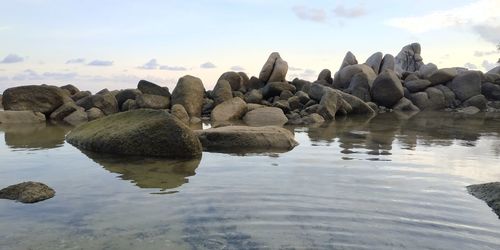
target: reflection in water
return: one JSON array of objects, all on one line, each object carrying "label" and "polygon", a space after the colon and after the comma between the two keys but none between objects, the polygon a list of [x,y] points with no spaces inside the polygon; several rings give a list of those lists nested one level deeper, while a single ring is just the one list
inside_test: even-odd
[{"label": "reflection in water", "polygon": [[19,149],[23,149],[40,150],[61,147],[64,143],[65,135],[72,128],[68,126],[54,125],[43,123],[37,124],[0,124],[0,131],[5,132],[5,142],[10,148]]},{"label": "reflection in water", "polygon": [[130,181],[140,188],[152,188],[159,189],[162,191],[179,187],[184,184],[189,182],[188,177],[196,175],[195,171],[199,164],[200,164],[201,158],[189,160],[172,160],[157,158],[149,158],[133,156],[134,157],[102,154],[86,151],[81,151],[94,161],[110,172],[120,174],[119,178]]}]

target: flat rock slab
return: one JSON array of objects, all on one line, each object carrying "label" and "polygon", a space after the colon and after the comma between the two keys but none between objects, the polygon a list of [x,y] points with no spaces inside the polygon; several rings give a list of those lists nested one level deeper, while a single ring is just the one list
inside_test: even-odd
[{"label": "flat rock slab", "polygon": [[53,189],[42,183],[28,181],[30,182],[25,182],[9,186],[5,188],[0,190],[0,199],[5,199],[16,200],[23,203],[34,203],[48,199],[49,199],[55,196],[55,192]]},{"label": "flat rock slab", "polygon": [[500,182],[493,182],[491,183],[487,183],[467,186],[467,190],[470,191],[468,192],[477,198],[482,200],[486,202],[488,206],[490,206],[493,210],[499,217],[500,219]]},{"label": "flat rock slab", "polygon": [[205,150],[213,152],[238,153],[253,153],[276,152],[285,152],[290,150],[299,144],[294,139],[293,133],[283,128],[272,126],[259,127],[239,126],[228,126],[226,127],[213,128],[195,131]]}]

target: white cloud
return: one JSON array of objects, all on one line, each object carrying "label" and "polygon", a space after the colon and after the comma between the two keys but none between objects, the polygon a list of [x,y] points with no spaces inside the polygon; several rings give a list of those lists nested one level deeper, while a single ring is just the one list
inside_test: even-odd
[{"label": "white cloud", "polygon": [[474,70],[478,69],[478,67],[476,65],[469,62],[468,62],[464,64],[464,67],[469,69]]},{"label": "white cloud", "polygon": [[488,71],[498,66],[500,64],[492,62],[485,60],[484,60],[482,64],[483,68],[487,71]]},{"label": "white cloud", "polygon": [[232,66],[230,69],[230,70],[235,71],[242,71],[246,70],[242,67],[237,65],[236,66]]},{"label": "white cloud", "polygon": [[216,65],[211,62],[207,62],[202,64],[201,63],[200,68],[209,69],[216,68]]},{"label": "white cloud", "polygon": [[144,69],[151,70],[156,69],[160,66],[159,65],[156,59],[151,59],[151,60],[140,66],[139,67],[139,68]]},{"label": "white cloud", "polygon": [[304,69],[290,66],[288,69],[290,70],[288,71],[301,71]]},{"label": "white cloud", "polygon": [[327,13],[322,9],[312,8],[304,6],[294,6],[292,9],[296,16],[301,19],[310,21],[319,22],[325,22],[327,18]]},{"label": "white cloud", "polygon": [[348,18],[355,18],[366,15],[367,14],[366,11],[361,5],[356,7],[349,8],[342,5],[338,5],[333,11],[333,12],[337,17]]},{"label": "white cloud", "polygon": [[[413,16],[389,19],[385,23],[388,25],[407,30],[413,33],[420,33],[447,28],[464,28],[473,30],[482,36],[482,33],[492,31],[496,31],[500,26],[500,19],[498,19],[500,11],[500,1],[496,0],[477,0],[469,4],[445,10],[434,11],[421,16]],[[489,34],[497,38],[500,34],[498,31],[497,34]],[[487,40],[491,40],[488,38],[483,36]]]},{"label": "white cloud", "polygon": [[93,66],[111,66],[113,65],[113,61],[101,60],[94,60],[90,62],[86,65]]},{"label": "white cloud", "polygon": [[74,79],[79,75],[75,72],[45,72],[41,74],[40,74],[35,71],[31,69],[27,69],[17,74],[12,77],[12,80],[19,81],[23,81],[44,80],[70,80]]},{"label": "white cloud", "polygon": [[158,69],[162,70],[175,71],[186,71],[187,69],[187,68],[180,66],[171,66],[163,65]]},{"label": "white cloud", "polygon": [[6,64],[15,63],[23,62],[24,60],[24,58],[15,54],[10,54],[6,56],[0,63]]},{"label": "white cloud", "polygon": [[[480,57],[492,55],[496,54],[500,54],[500,51],[496,50],[491,50],[493,51],[475,51],[474,54],[475,57]],[[499,41],[500,43],[500,40]]]},{"label": "white cloud", "polygon": [[70,59],[66,61],[66,64],[80,64],[85,62],[85,59],[83,58],[77,58],[73,59]]}]

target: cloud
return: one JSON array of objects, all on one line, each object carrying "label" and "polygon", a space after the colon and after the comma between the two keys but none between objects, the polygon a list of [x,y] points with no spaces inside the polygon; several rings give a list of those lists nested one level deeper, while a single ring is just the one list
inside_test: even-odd
[{"label": "cloud", "polygon": [[482,64],[483,68],[487,71],[488,71],[496,67],[497,65],[498,67],[498,63],[490,62],[486,60],[484,60]]},{"label": "cloud", "polygon": [[8,64],[12,63],[16,63],[23,62],[24,60],[24,58],[19,56],[16,54],[9,54],[1,61],[0,62],[1,63]]},{"label": "cloud", "polygon": [[83,58],[77,58],[73,59],[70,59],[66,61],[66,64],[80,64],[85,62],[85,59]]},{"label": "cloud", "polygon": [[150,70],[156,69],[160,66],[157,61],[156,59],[151,59],[151,60],[147,62],[141,66],[138,67],[138,68]]},{"label": "cloud", "polygon": [[45,72],[41,74],[40,74],[35,71],[31,69],[27,69],[17,74],[12,77],[12,80],[18,81],[47,80],[68,80],[75,79],[78,75],[77,73],[73,72]]},{"label": "cloud", "polygon": [[476,65],[469,62],[468,62],[464,64],[464,67],[472,70],[478,69],[478,67]]},{"label": "cloud", "polygon": [[[498,14],[500,11],[500,1],[496,0],[476,0],[469,4],[445,10],[434,11],[421,16],[416,16],[393,18],[385,21],[385,24],[398,28],[404,29],[413,33],[422,33],[434,30],[438,30],[448,28],[468,29],[479,34],[484,39],[491,42],[493,38],[498,38],[499,34],[498,29]],[[496,31],[496,34],[488,34],[488,32],[493,32]],[[490,26],[493,22],[497,26]]]},{"label": "cloud", "polygon": [[10,30],[11,28],[12,27],[6,26],[0,26],[0,31]]},{"label": "cloud", "polygon": [[[497,24],[500,22],[499,18],[497,22],[496,20],[497,25],[486,24],[478,25],[473,26],[473,31],[475,31],[480,37],[489,42],[496,44],[500,42],[500,25]],[[499,9],[499,16],[500,14],[500,7]]]},{"label": "cloud", "polygon": [[205,69],[209,69],[216,68],[216,65],[211,62],[208,62],[201,64],[200,67]]},{"label": "cloud", "polygon": [[27,69],[17,74],[12,77],[12,80],[18,81],[33,80],[41,80],[42,78],[43,77],[33,70],[29,69]]},{"label": "cloud", "polygon": [[474,54],[475,57],[480,57],[492,55],[496,54],[500,54],[500,51],[494,50],[490,51],[475,51]]},{"label": "cloud", "polygon": [[292,74],[290,74],[290,79],[297,78],[312,81],[316,80],[317,75],[315,70],[309,69],[308,69],[303,70],[303,71],[299,73],[299,72]]},{"label": "cloud", "polygon": [[291,66],[287,69],[289,69],[289,71],[302,71],[303,69],[302,68],[292,67]]},{"label": "cloud", "polygon": [[353,8],[346,7],[342,5],[338,5],[333,9],[333,13],[338,17],[345,18],[355,18],[363,16],[367,14],[366,10],[362,6],[352,7]]},{"label": "cloud", "polygon": [[90,62],[86,65],[93,66],[109,66],[113,65],[113,61],[99,60],[94,60]]},{"label": "cloud", "polygon": [[294,6],[292,9],[296,16],[301,19],[304,20],[312,21],[317,22],[325,22],[327,18],[327,14],[323,9],[309,8],[311,7],[301,6]]},{"label": "cloud", "polygon": [[236,66],[232,66],[230,69],[230,70],[235,71],[242,71],[246,70],[242,67],[237,65]]},{"label": "cloud", "polygon": [[170,66],[164,65],[159,67],[160,70],[177,71],[186,71],[187,69],[187,68],[180,66]]},{"label": "cloud", "polygon": [[68,80],[73,79],[79,75],[75,72],[67,72],[63,73],[57,72],[46,72],[42,74],[43,77],[56,80]]}]

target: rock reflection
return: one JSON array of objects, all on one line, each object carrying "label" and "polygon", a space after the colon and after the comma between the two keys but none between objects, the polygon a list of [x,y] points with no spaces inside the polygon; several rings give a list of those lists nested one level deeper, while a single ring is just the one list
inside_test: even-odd
[{"label": "rock reflection", "polygon": [[42,123],[37,124],[0,124],[0,131],[4,131],[5,142],[10,148],[17,149],[24,149],[35,150],[48,149],[60,147],[64,144],[65,135],[72,128],[68,126],[56,125]]},{"label": "rock reflection", "polygon": [[315,143],[324,143],[328,145],[333,142],[338,141],[342,153],[347,154],[358,153],[357,150],[364,149],[368,155],[390,155],[395,141],[397,140],[403,149],[414,150],[418,144],[427,145],[451,146],[456,142],[461,145],[473,147],[483,134],[488,133],[500,134],[500,113],[482,113],[472,116],[466,116],[460,113],[444,112],[431,112],[409,113],[393,112],[380,114],[372,118],[354,117],[342,118],[330,123],[326,123],[321,126],[308,129],[308,137]]},{"label": "rock reflection", "polygon": [[[132,156],[121,156],[102,154],[86,151],[82,152],[109,172],[119,174],[119,179],[130,181],[140,188],[149,189],[160,189],[160,191],[177,188],[190,181],[187,177],[196,175],[195,169],[200,165],[201,158],[189,160],[173,160],[157,158],[151,158]],[[161,194],[173,193],[171,192],[165,192]]]}]

